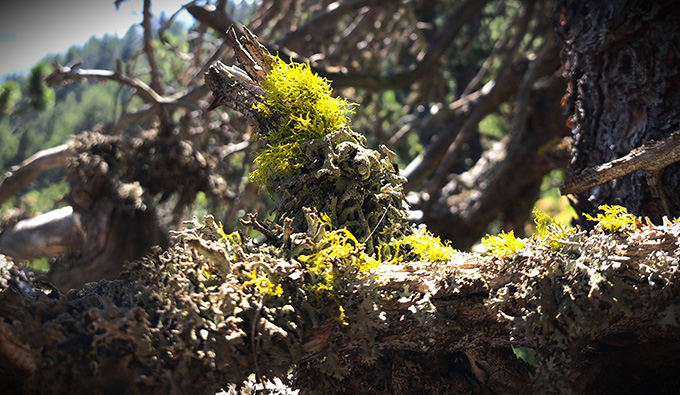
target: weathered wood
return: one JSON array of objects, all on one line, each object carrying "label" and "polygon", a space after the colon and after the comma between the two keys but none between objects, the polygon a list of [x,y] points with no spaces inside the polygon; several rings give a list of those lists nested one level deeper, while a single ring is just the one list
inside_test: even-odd
[{"label": "weathered wood", "polygon": [[20,221],[10,228],[2,230],[0,234],[0,252],[18,261],[37,259],[41,257],[49,257],[66,252],[70,249],[80,249],[84,240],[84,235],[79,223],[74,217],[72,207],[68,206],[41,215]]}]

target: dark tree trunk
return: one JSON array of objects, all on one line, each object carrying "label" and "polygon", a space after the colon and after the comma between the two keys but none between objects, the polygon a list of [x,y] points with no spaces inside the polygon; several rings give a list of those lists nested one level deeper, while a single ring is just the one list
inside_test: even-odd
[{"label": "dark tree trunk", "polygon": [[[676,1],[644,1],[587,2],[576,0],[558,1],[555,16],[556,28],[564,44],[562,59],[568,86],[565,102],[573,133],[572,160],[569,168],[574,176],[586,169],[621,157],[647,141],[664,139],[680,127],[680,26],[680,4]],[[574,205],[578,213],[593,213],[601,204],[618,204],[639,216],[647,216],[657,223],[665,215],[677,217],[680,213],[679,164],[673,164],[661,172],[661,194],[650,189],[645,174],[639,171],[592,188],[575,196]],[[663,198],[668,202],[668,208],[664,207]]]}]

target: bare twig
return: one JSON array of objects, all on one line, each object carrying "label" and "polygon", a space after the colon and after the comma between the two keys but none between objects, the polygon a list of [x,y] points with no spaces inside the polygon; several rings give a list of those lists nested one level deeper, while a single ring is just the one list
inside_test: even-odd
[{"label": "bare twig", "polygon": [[320,11],[316,13],[311,17],[301,26],[285,34],[282,38],[278,40],[278,45],[285,46],[294,41],[302,38],[316,27],[335,22],[341,17],[347,14],[358,10],[363,7],[378,2],[374,0],[342,0],[344,1],[330,3]]},{"label": "bare twig", "polygon": [[151,10],[151,0],[144,0],[143,7],[143,15],[142,26],[144,31],[143,36],[144,51],[147,57],[151,70],[150,72],[151,76],[151,85],[152,89],[162,95],[164,92],[164,86],[160,78],[160,76],[157,63],[153,49],[152,42],[152,34],[151,21],[152,17]]},{"label": "bare twig", "polygon": [[[204,85],[195,86],[185,92],[181,92],[169,97],[164,97],[141,80],[127,76],[119,70],[114,71],[94,69],[82,69],[75,67],[61,66],[53,63],[53,71],[45,79],[46,83],[53,87],[68,83],[90,80],[113,81],[134,88],[140,98],[153,106],[153,111],[160,119],[162,125],[167,116],[167,110],[175,108],[186,108],[192,110],[200,108],[196,102],[209,92]],[[114,129],[118,131],[131,122],[148,117],[152,114],[152,108],[145,108],[132,113],[123,114]]]},{"label": "bare twig", "polygon": [[[335,87],[351,86],[357,88],[364,88],[382,90],[407,86],[418,80],[431,71],[438,65],[442,56],[470,17],[484,7],[487,1],[467,0],[449,14],[442,27],[431,41],[423,57],[408,69],[382,75],[374,74],[349,72],[335,68],[325,68],[313,63],[310,64],[313,71],[332,81]],[[232,23],[237,34],[240,24],[235,23],[220,10],[210,10],[196,6],[191,6],[186,9],[199,21],[206,24],[223,35]],[[306,59],[301,59],[300,56],[286,47],[263,43],[272,54],[278,52],[284,60],[291,59],[297,62],[304,63]]]},{"label": "bare twig", "polygon": [[52,73],[45,78],[46,83],[52,87],[67,83],[78,82],[85,80],[94,80],[115,81],[134,88],[143,100],[155,105],[162,104],[170,100],[164,98],[158,93],[141,80],[127,76],[121,73],[107,70],[93,69],[85,69],[65,67],[54,64]]}]

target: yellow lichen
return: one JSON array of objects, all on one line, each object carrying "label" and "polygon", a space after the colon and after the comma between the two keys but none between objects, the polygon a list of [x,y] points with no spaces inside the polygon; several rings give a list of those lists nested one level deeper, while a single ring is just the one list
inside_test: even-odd
[{"label": "yellow lichen", "polygon": [[592,217],[591,215],[584,213],[585,218],[590,221],[598,222],[604,231],[610,233],[614,233],[624,228],[635,224],[636,217],[633,215],[628,213],[626,208],[618,205],[602,205],[597,208],[605,213],[598,213],[596,217]]},{"label": "yellow lichen", "polygon": [[[442,242],[438,236],[434,236],[425,226],[421,225],[415,232],[390,245],[395,251],[390,263],[397,263],[404,258],[399,256],[400,250],[405,247],[410,247],[410,252],[416,256],[414,258],[429,262],[445,262],[451,260],[456,253],[456,251],[446,243]],[[381,260],[382,249],[379,245],[378,254],[378,260]]]},{"label": "yellow lichen", "polygon": [[331,97],[332,90],[328,80],[320,77],[311,71],[309,64],[286,63],[278,57],[274,57],[273,66],[262,83],[265,94],[262,102],[254,106],[263,124],[269,125],[267,130],[261,130],[256,137],[266,140],[266,145],[254,160],[259,167],[251,173],[249,179],[256,182],[261,186],[271,187],[269,180],[272,174],[285,176],[295,174],[304,163],[305,157],[300,145],[307,141],[320,138],[334,132],[347,128],[349,124],[348,114],[353,112],[352,105],[342,98]]},{"label": "yellow lichen", "polygon": [[535,215],[534,221],[538,238],[539,237],[544,238],[545,242],[544,244],[549,245],[553,251],[557,251],[562,247],[558,240],[566,240],[568,236],[574,233],[574,229],[562,225],[558,223],[551,217],[538,209],[534,209],[532,213]]},{"label": "yellow lichen", "polygon": [[[302,287],[321,302],[325,296],[337,304],[339,312],[338,320],[344,324],[344,309],[341,304],[338,289],[344,288],[337,282],[349,275],[354,278],[363,276],[371,269],[376,267],[378,262],[370,256],[364,252],[365,245],[360,243],[347,229],[343,228],[325,233],[318,245],[322,248],[314,253],[307,255],[301,255],[296,258],[305,266],[307,272],[312,276],[312,280]],[[320,219],[321,224],[325,222]]]},{"label": "yellow lichen", "polygon": [[223,228],[223,226],[221,222],[219,224],[219,230],[222,237],[221,237],[220,241],[228,241],[229,243],[234,244],[241,245],[242,241],[240,235],[237,231],[235,231],[229,234],[226,234]]},{"label": "yellow lichen", "polygon": [[499,257],[505,257],[515,253],[524,247],[524,243],[515,237],[514,231],[510,231],[508,234],[503,231],[497,236],[488,235],[481,240],[481,242],[486,249],[492,254]]},{"label": "yellow lichen", "polygon": [[242,287],[245,288],[254,285],[261,295],[276,296],[283,294],[283,290],[280,284],[274,284],[269,277],[269,272],[264,265],[254,265],[253,267],[247,276],[250,280],[243,282]]}]

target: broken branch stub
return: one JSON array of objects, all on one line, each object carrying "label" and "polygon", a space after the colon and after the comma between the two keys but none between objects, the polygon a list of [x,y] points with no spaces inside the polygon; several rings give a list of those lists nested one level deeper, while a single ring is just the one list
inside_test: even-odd
[{"label": "broken branch stub", "polygon": [[265,93],[260,84],[265,78],[267,72],[271,70],[273,62],[272,57],[267,50],[247,28],[243,28],[245,35],[240,40],[231,25],[227,32],[227,36],[238,60],[244,69],[234,66],[228,66],[219,61],[210,67],[205,76],[205,82],[213,92],[214,99],[208,109],[210,111],[222,105],[240,112],[249,117],[256,117],[251,107],[258,102]]}]

